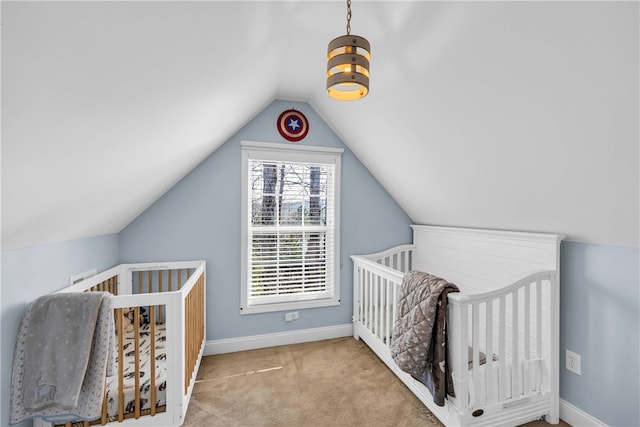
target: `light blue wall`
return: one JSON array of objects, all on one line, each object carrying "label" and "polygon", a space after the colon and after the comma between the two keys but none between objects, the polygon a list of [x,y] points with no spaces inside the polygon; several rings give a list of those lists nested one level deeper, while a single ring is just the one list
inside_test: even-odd
[{"label": "light blue wall", "polygon": [[[10,390],[13,355],[15,340],[23,312],[28,303],[41,296],[58,290],[68,285],[70,276],[96,267],[99,272],[118,264],[118,234],[102,236],[7,251],[2,251],[2,260],[1,282],[2,286],[1,319],[2,332],[1,339],[1,403],[0,425],[8,427]],[[24,426],[32,425],[29,421],[17,425]]]},{"label": "light blue wall", "polygon": [[[352,307],[352,263],[348,255],[375,251],[411,241],[410,219],[336,135],[307,103],[274,101],[257,116],[120,233],[120,260],[129,262],[183,259],[205,259],[207,263],[207,339],[213,340],[351,323]],[[345,148],[342,163],[341,212],[341,304],[334,307],[300,310],[299,319],[293,322],[285,322],[282,312],[260,314],[240,315],[240,237],[241,223],[240,200],[241,140],[287,143],[277,132],[276,121],[281,112],[291,108],[304,112],[309,122],[309,132],[305,139],[296,144]]]},{"label": "light blue wall", "polygon": [[[561,244],[561,283],[560,344],[561,350],[560,395],[565,400],[611,426],[640,426],[640,250],[635,248],[568,242]],[[564,369],[564,352],[565,348],[581,355],[581,377]]]}]

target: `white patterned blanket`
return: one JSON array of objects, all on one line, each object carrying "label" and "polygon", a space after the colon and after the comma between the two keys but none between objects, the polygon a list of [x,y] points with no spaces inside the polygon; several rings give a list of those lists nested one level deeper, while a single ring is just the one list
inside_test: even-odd
[{"label": "white patterned blanket", "polygon": [[52,422],[91,420],[100,415],[106,374],[113,369],[114,325],[110,294],[105,292],[78,292],[46,295],[29,304],[23,316],[18,335],[15,350],[12,377],[10,422],[14,424],[26,419],[39,417]]}]

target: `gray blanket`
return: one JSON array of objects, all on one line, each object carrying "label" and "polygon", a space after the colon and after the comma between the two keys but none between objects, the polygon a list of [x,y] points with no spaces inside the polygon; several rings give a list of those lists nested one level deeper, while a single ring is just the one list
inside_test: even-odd
[{"label": "gray blanket", "polygon": [[28,306],[24,313],[17,340],[13,366],[10,423],[16,423],[29,418],[39,417],[52,422],[91,420],[100,417],[106,375],[112,373],[115,364],[114,345],[114,326],[110,295],[106,292],[53,293],[39,298]]},{"label": "gray blanket", "polygon": [[394,324],[394,330],[390,348],[392,358],[401,369],[422,382],[429,388],[436,404],[443,406],[445,394],[454,392],[446,389],[452,385],[450,379],[446,378],[447,350],[446,327],[446,295],[450,292],[455,292],[459,291],[456,285],[438,277],[420,271],[410,271],[404,276]]}]

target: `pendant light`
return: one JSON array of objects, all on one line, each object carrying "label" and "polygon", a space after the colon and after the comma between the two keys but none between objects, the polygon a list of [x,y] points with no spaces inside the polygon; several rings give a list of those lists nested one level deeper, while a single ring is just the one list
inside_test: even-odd
[{"label": "pendant light", "polygon": [[351,34],[350,22],[351,18],[351,0],[347,0],[347,34],[334,39],[328,44],[327,69],[327,89],[328,95],[337,100],[357,100],[367,95],[369,91],[369,76],[370,44],[365,38]]}]

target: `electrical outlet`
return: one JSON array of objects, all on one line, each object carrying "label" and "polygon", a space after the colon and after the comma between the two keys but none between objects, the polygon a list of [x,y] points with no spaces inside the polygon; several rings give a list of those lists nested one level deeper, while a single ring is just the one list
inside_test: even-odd
[{"label": "electrical outlet", "polygon": [[295,320],[298,319],[298,312],[288,312],[290,313],[285,313],[285,321],[290,322]]},{"label": "electrical outlet", "polygon": [[581,356],[573,352],[566,350],[566,361],[565,363],[566,369],[578,375],[581,375]]}]

